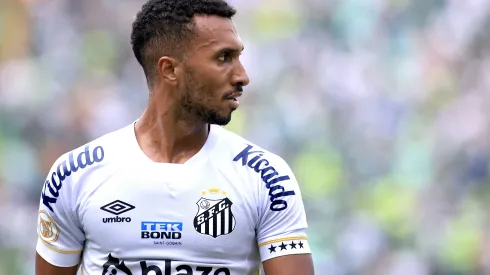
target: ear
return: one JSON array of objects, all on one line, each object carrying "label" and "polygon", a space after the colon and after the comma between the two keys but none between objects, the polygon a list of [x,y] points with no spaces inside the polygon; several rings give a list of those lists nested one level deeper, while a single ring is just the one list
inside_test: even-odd
[{"label": "ear", "polygon": [[171,84],[175,84],[177,81],[177,76],[176,71],[178,63],[178,61],[173,58],[166,56],[162,56],[158,61],[158,71],[163,81]]}]

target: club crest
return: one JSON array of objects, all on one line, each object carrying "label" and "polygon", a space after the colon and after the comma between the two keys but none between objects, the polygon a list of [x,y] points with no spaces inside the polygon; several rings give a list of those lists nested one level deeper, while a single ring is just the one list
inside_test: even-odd
[{"label": "club crest", "polygon": [[217,238],[219,236],[229,234],[235,229],[236,224],[236,220],[232,212],[232,202],[226,197],[226,193],[218,188],[211,188],[201,192],[201,197],[196,204],[198,207],[198,211],[194,219],[194,227],[197,232]]},{"label": "club crest", "polygon": [[41,238],[45,241],[49,243],[52,243],[58,240],[60,234],[60,230],[58,226],[51,216],[50,215],[46,213],[46,211],[41,210],[40,212],[39,210],[38,223],[38,233]]}]

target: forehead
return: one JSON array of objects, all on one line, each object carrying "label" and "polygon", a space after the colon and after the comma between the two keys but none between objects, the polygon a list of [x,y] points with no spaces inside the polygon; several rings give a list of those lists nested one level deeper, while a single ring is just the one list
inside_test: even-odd
[{"label": "forehead", "polygon": [[228,48],[235,48],[240,51],[243,47],[243,44],[234,24],[231,19],[215,16],[196,16],[194,20],[195,21],[196,35],[193,40],[194,50],[198,51],[209,50],[211,51],[220,49],[225,47]]}]

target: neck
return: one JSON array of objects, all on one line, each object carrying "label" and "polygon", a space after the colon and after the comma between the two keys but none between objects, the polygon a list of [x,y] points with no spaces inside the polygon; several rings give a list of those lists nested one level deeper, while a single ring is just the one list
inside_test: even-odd
[{"label": "neck", "polygon": [[136,138],[142,151],[154,162],[173,163],[184,163],[200,151],[206,141],[209,132],[208,125],[196,119],[184,119],[178,112],[179,105],[169,98],[158,99],[152,96],[146,109],[136,124],[135,128]]}]

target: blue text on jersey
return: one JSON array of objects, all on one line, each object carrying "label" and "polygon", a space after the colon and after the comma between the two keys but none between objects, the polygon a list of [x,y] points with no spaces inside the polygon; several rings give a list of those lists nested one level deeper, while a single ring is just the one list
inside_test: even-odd
[{"label": "blue text on jersey", "polygon": [[[233,161],[237,162],[241,160],[242,167],[246,165],[251,168],[257,173],[260,173],[261,178],[269,192],[270,201],[271,201],[270,209],[274,211],[281,211],[287,208],[288,204],[285,200],[278,198],[295,195],[295,191],[286,191],[284,187],[279,183],[282,181],[290,180],[289,175],[280,175],[267,159],[263,157],[265,151],[252,151],[253,146],[247,144],[247,147],[236,156]],[[250,160],[249,157],[253,157]]]},{"label": "blue text on jersey", "polygon": [[[49,174],[47,180],[45,181],[42,193],[42,202],[51,212],[55,212],[51,204],[56,204],[58,198],[60,194],[59,192],[63,185],[63,181],[73,173],[83,169],[96,163],[101,162],[104,158],[104,149],[100,146],[95,147],[91,152],[89,146],[90,145],[86,145],[83,151],[79,153],[76,159],[74,157],[73,152],[70,152],[68,156],[68,164],[66,159],[58,165],[56,170],[51,174],[49,180]],[[46,193],[49,191],[49,194]]]},{"label": "blue text on jersey", "polygon": [[182,231],[183,226],[183,222],[158,222],[145,221],[141,222],[141,230],[150,231]]}]

